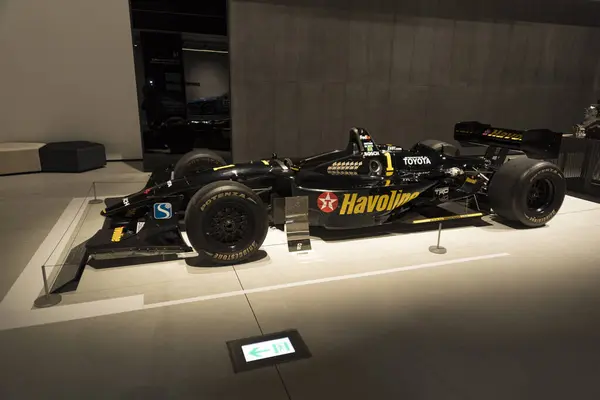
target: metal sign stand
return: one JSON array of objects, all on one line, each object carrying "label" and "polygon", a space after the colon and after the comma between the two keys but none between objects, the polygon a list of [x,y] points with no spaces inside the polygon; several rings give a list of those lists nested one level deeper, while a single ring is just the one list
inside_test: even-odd
[{"label": "metal sign stand", "polygon": [[100,199],[97,199],[96,190],[96,182],[93,182],[92,186],[93,190],[93,199],[89,201],[89,204],[100,204],[104,202]]},{"label": "metal sign stand", "polygon": [[444,247],[440,246],[441,233],[442,229],[442,224],[440,221],[439,225],[438,232],[437,244],[435,246],[431,246],[429,247],[429,251],[435,254],[443,254],[447,253],[447,249]]},{"label": "metal sign stand", "polygon": [[45,308],[54,306],[60,303],[62,299],[62,295],[55,293],[50,293],[49,290],[45,265],[42,265],[42,274],[45,294],[37,298],[34,302],[34,306],[37,308]]},{"label": "metal sign stand", "polygon": [[308,196],[298,196],[296,197],[289,197],[285,198],[285,229],[287,237],[288,249],[291,252],[308,251],[312,249],[311,245],[309,229],[308,206]]}]

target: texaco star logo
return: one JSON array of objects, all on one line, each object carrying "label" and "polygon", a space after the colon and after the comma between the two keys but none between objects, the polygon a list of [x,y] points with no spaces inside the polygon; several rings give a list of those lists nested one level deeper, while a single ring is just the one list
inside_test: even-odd
[{"label": "texaco star logo", "polygon": [[336,210],[338,205],[338,198],[334,193],[330,192],[325,192],[320,195],[317,200],[319,209],[323,212],[330,213]]}]

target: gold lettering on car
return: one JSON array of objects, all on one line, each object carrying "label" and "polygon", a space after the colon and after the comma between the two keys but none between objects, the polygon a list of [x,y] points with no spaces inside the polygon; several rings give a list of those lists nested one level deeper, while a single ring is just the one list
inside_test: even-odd
[{"label": "gold lettering on car", "polygon": [[499,129],[495,129],[493,130],[484,132],[484,136],[501,139],[508,140],[522,141],[523,139],[523,135],[522,133],[512,132],[507,132]]},{"label": "gold lettering on car", "polygon": [[404,193],[401,191],[392,190],[390,194],[362,196],[360,196],[356,193],[350,194],[345,194],[342,203],[339,214],[342,215],[353,215],[366,213],[391,211],[413,200],[420,195],[420,192],[410,192]]},{"label": "gold lettering on car", "polygon": [[392,161],[392,157],[390,153],[389,152],[385,152],[384,155],[386,159],[386,176],[392,176],[394,173],[394,169]]},{"label": "gold lettering on car", "polygon": [[118,242],[122,239],[124,227],[121,226],[114,229],[111,240],[113,242]]}]

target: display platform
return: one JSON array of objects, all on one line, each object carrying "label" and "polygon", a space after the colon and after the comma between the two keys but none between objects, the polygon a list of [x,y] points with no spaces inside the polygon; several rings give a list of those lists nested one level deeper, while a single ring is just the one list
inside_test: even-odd
[{"label": "display platform", "polygon": [[[77,286],[61,292],[62,300],[59,305],[46,309],[33,309],[33,301],[43,293],[40,265],[29,266],[15,285],[3,303],[4,308],[32,311],[27,315],[5,319],[4,324],[22,326],[182,304],[270,291],[290,289],[301,286],[323,284],[343,280],[366,278],[372,276],[426,269],[448,268],[457,264],[472,263],[485,268],[497,268],[520,254],[534,255],[542,259],[566,246],[578,235],[597,235],[600,231],[600,204],[568,196],[558,215],[546,227],[535,229],[516,229],[496,221],[493,216],[445,223],[441,235],[441,245],[448,249],[444,255],[431,253],[428,247],[435,245],[438,235],[437,224],[422,226],[390,226],[359,232],[312,232],[312,251],[291,253],[288,248],[285,233],[274,228],[270,230],[259,258],[245,264],[223,267],[209,267],[198,264],[193,257],[171,261],[105,268],[96,268],[88,263],[83,270]],[[102,204],[90,204],[87,198],[74,200],[62,217],[71,216],[70,220],[60,221],[55,228],[56,243],[46,264],[49,280],[53,286],[70,251],[95,233],[104,222],[100,214]],[[52,246],[45,243],[46,250]]]},{"label": "display platform", "polygon": [[[156,256],[138,256],[116,259],[95,259],[91,256],[83,268],[79,267],[85,241],[91,238],[106,220],[101,214],[104,204],[88,204],[84,216],[79,223],[75,234],[53,267],[51,291],[64,295],[63,304],[72,304],[132,295],[143,295],[147,304],[164,302],[239,290],[239,276],[252,273],[245,271],[288,265],[315,263],[334,264],[351,262],[341,254],[349,254],[348,248],[366,246],[375,249],[372,239],[386,237],[424,232],[435,232],[432,243],[437,241],[437,224],[391,225],[365,229],[329,231],[315,228],[311,239],[313,251],[305,252],[291,252],[285,231],[271,227],[259,254],[249,262],[233,266],[216,266],[203,264],[194,257],[195,253],[181,254],[179,259],[175,254]],[[473,218],[468,220],[453,220],[445,223],[446,230],[469,226],[484,226],[489,224],[479,219]],[[456,203],[448,203],[445,209],[440,209],[438,214],[451,214],[473,215],[475,211]],[[324,272],[313,276],[329,276],[330,268],[319,266]],[[388,253],[385,242],[381,242],[383,254]],[[424,221],[425,215],[417,216],[417,221]],[[183,231],[183,237],[189,246],[187,237]],[[352,255],[351,260],[356,261],[356,257]],[[360,268],[351,271],[364,271]]]}]

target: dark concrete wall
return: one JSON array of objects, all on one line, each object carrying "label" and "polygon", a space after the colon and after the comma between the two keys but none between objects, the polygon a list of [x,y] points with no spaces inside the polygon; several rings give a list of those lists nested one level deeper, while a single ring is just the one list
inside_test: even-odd
[{"label": "dark concrete wall", "polygon": [[589,25],[588,13],[579,6],[545,2],[439,0],[350,2],[284,0],[262,1],[231,0],[229,10],[234,158],[238,160],[262,157],[273,152],[291,156],[306,155],[345,145],[348,128],[359,125],[369,129],[377,141],[409,146],[418,140],[433,138],[451,141],[453,124],[460,120],[477,120],[505,127],[526,128],[546,127],[565,131],[581,117],[582,108],[595,98],[600,38],[599,30]]}]

